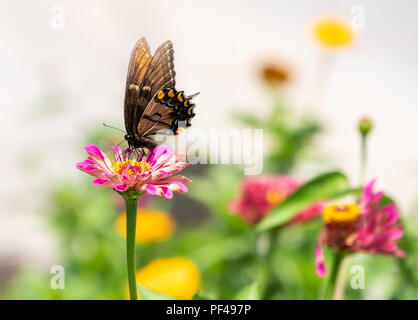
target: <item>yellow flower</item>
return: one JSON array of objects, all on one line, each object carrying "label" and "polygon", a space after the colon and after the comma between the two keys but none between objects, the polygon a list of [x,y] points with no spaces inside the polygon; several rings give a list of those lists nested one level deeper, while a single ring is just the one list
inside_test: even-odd
[{"label": "yellow flower", "polygon": [[[181,257],[174,257],[172,258],[158,258],[153,260],[147,265],[137,271],[136,275],[137,283],[151,290],[164,295],[170,296],[176,299],[187,300],[191,300],[201,286],[201,279],[200,272],[195,264],[187,258]],[[138,297],[140,300],[139,291],[138,293]],[[127,292],[127,298],[129,295],[127,290]]]},{"label": "yellow flower", "polygon": [[[174,219],[168,214],[162,211],[151,209],[140,209],[138,211],[136,229],[136,243],[143,243],[163,241],[169,237],[174,233],[176,226]],[[117,230],[122,236],[126,237],[126,213],[122,212],[118,217],[116,222]]]},{"label": "yellow flower", "polygon": [[332,203],[325,207],[322,214],[323,220],[326,224],[331,223],[336,223],[343,224],[352,223],[356,221],[359,214],[360,214],[360,210],[359,206],[355,203]]},{"label": "yellow flower", "polygon": [[346,19],[337,17],[328,17],[326,18],[318,19],[313,26],[313,33],[315,38],[320,44],[322,46],[327,49],[338,49],[342,48],[347,47],[353,43],[355,39],[354,31],[350,24]]}]

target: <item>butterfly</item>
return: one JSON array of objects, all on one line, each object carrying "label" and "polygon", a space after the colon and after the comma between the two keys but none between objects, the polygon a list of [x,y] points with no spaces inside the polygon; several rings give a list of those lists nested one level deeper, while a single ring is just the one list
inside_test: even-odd
[{"label": "butterfly", "polygon": [[127,78],[124,105],[124,116],[126,132],[125,139],[127,141],[129,150],[140,148],[153,148],[158,145],[154,138],[157,133],[178,134],[182,128],[182,123],[188,128],[191,124],[191,119],[196,115],[193,111],[195,106],[190,100],[197,94],[190,96],[186,96],[183,91],[177,91],[175,88],[174,53],[172,41],[167,41],[160,45],[153,55],[151,55],[149,46],[145,38],[141,38],[136,44],[132,52],[129,64]]}]

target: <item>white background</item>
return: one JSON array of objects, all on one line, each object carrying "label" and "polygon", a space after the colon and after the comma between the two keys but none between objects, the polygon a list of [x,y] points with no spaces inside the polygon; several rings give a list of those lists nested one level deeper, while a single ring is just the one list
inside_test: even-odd
[{"label": "white background", "polygon": [[[318,141],[320,149],[356,182],[359,153],[358,136],[355,130],[356,122],[363,115],[371,116],[376,124],[371,140],[368,177],[378,177],[378,185],[396,197],[404,211],[408,211],[417,200],[418,180],[417,160],[418,112],[418,29],[417,25],[418,1],[337,1],[333,0],[301,1],[250,1],[246,0],[228,1],[30,1],[23,1],[0,1],[0,74],[1,112],[0,123],[2,141],[0,207],[0,259],[9,255],[17,256],[36,264],[48,265],[54,245],[40,217],[47,193],[56,182],[66,177],[77,179],[83,174],[75,170],[75,163],[84,158],[81,142],[87,133],[104,121],[121,127],[125,76],[130,52],[137,39],[145,35],[153,51],[164,40],[171,39],[174,43],[178,87],[189,93],[200,91],[201,95],[196,100],[198,110],[193,125],[200,128],[231,127],[229,114],[237,107],[263,114],[270,108],[257,76],[257,65],[266,57],[279,59],[290,64],[296,77],[288,98],[299,113],[307,111],[318,113],[328,128]],[[318,14],[335,13],[349,17],[352,5],[362,5],[365,10],[365,29],[361,31],[355,48],[340,54],[321,108],[305,104],[318,56],[318,49],[309,36],[308,22]],[[56,4],[64,8],[65,25],[63,30],[53,30],[50,26],[52,17],[51,10]],[[45,101],[49,101],[50,108],[45,108]]]}]

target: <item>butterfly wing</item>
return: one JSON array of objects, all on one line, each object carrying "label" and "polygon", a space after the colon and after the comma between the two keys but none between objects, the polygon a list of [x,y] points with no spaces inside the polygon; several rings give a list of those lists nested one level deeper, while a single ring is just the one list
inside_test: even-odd
[{"label": "butterfly wing", "polygon": [[128,134],[132,136],[134,135],[141,116],[146,107],[149,102],[139,98],[144,84],[146,74],[149,68],[152,58],[149,47],[145,39],[146,38],[141,38],[136,44],[132,52],[128,69],[125,94],[124,111],[125,127]]},{"label": "butterfly wing", "polygon": [[130,137],[128,141],[129,145],[135,148],[142,147],[147,147],[156,145],[152,135],[163,129],[177,134],[179,125],[181,121],[185,122],[186,126],[190,126],[190,119],[194,116],[193,109],[194,105],[190,101],[191,97],[185,97],[182,91],[178,92],[175,89],[174,52],[171,41],[166,41],[158,48],[152,57],[149,48],[144,38],[138,41],[133,51],[129,67],[126,89],[125,102],[125,124],[127,133]]},{"label": "butterfly wing", "polygon": [[145,137],[153,134],[160,130],[165,129],[169,129],[174,119],[170,111],[166,106],[155,101],[151,101],[147,107],[138,125],[138,131]]},{"label": "butterfly wing", "polygon": [[160,133],[172,132],[174,134],[178,134],[180,126],[184,126],[189,127],[191,124],[191,120],[195,115],[193,111],[195,106],[191,101],[192,98],[198,94],[187,96],[184,95],[183,91],[177,91],[173,88],[165,88],[157,93],[151,101],[145,110],[138,126],[145,137],[155,134],[161,129],[168,129]]},{"label": "butterfly wing", "polygon": [[143,89],[143,93],[142,98],[146,99],[147,103],[153,98],[156,93],[166,87],[174,87],[175,85],[174,55],[174,51],[172,42],[168,40],[158,47],[152,59],[144,77]]},{"label": "butterfly wing", "polygon": [[142,137],[159,130],[165,127],[169,127],[168,122],[170,118],[168,111],[165,106],[155,101],[156,94],[165,88],[174,88],[175,84],[174,55],[173,45],[171,41],[165,41],[156,51],[144,78],[143,94],[139,98],[140,103],[148,103],[141,117],[137,128],[138,134]]}]

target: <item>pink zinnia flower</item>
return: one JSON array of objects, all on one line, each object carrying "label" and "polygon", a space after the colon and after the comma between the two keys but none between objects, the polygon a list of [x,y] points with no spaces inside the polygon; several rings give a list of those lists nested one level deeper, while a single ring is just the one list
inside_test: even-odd
[{"label": "pink zinnia flower", "polygon": [[373,187],[376,181],[373,180],[364,187],[362,196],[358,203],[333,203],[329,205],[324,209],[322,214],[324,222],[322,230],[320,234],[315,252],[316,271],[319,276],[324,276],[326,272],[322,247],[324,245],[330,247],[335,251],[344,252],[356,252],[360,251],[372,254],[389,255],[404,259],[406,253],[398,247],[397,242],[403,235],[402,227],[399,222],[400,216],[395,205],[391,204],[383,206],[380,203],[383,193],[381,192],[373,192]]},{"label": "pink zinnia flower", "polygon": [[[262,175],[262,176],[245,177],[241,184],[241,196],[233,200],[229,205],[229,210],[240,217],[249,224],[256,224],[262,220],[270,211],[275,206],[282,202],[293,192],[300,187],[300,183],[296,180],[290,177],[282,175]],[[323,207],[324,202],[320,201],[305,208],[297,215],[286,223],[286,225],[306,222],[316,218],[320,215]]]},{"label": "pink zinnia flower", "polygon": [[161,145],[147,152],[141,151],[139,155],[132,159],[132,154],[122,152],[122,147],[112,147],[114,151],[114,159],[113,161],[94,144],[89,144],[85,148],[88,153],[88,158],[82,162],[77,163],[77,168],[95,177],[93,184],[99,186],[113,188],[117,191],[122,192],[128,190],[134,190],[171,199],[174,193],[183,192],[189,191],[184,184],[192,181],[182,175],[174,175],[190,164],[180,160],[178,155],[174,154],[172,150],[166,145]]}]

